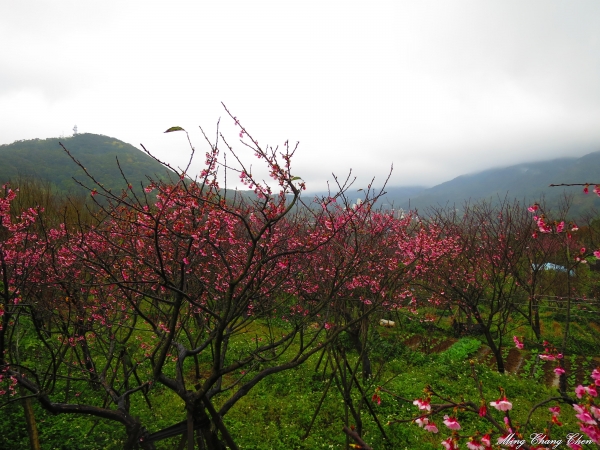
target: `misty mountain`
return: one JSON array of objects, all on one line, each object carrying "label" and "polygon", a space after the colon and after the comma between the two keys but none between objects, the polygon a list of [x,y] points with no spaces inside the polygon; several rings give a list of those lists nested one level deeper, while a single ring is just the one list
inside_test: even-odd
[{"label": "misty mountain", "polygon": [[[423,211],[430,207],[449,206],[459,207],[467,201],[489,200],[495,202],[506,197],[529,203],[545,201],[548,208],[556,209],[565,196],[573,195],[571,213],[574,217],[593,208],[600,208],[600,198],[591,192],[594,183],[600,183],[600,152],[594,152],[579,158],[563,158],[545,161],[519,164],[502,168],[491,169],[472,174],[463,175],[433,187],[417,192],[408,199],[396,197],[398,206],[404,209],[415,209]],[[593,185],[589,195],[583,195],[581,186],[571,187],[549,187],[550,184],[560,184],[562,183],[589,183]]]}]

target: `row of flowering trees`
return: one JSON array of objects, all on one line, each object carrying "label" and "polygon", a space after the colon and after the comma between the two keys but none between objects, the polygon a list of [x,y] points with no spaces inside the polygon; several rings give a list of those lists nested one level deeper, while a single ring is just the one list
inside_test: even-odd
[{"label": "row of flowering trees", "polygon": [[[172,184],[150,180],[141,197],[131,189],[120,193],[108,192],[90,172],[87,184],[98,207],[92,218],[55,225],[40,208],[10,213],[18,193],[6,185],[0,200],[0,274],[1,278],[0,383],[3,403],[31,399],[53,414],[83,414],[121,424],[125,432],[124,448],[154,448],[157,441],[180,434],[190,448],[237,448],[222,419],[258,382],[273,374],[297,367],[346,332],[351,334],[367,324],[367,318],[381,308],[400,308],[415,302],[407,283],[430,269],[452,244],[441,228],[381,214],[372,208],[377,196],[369,191],[364,202],[354,209],[345,195],[347,185],[339,185],[339,191],[310,205],[302,202],[303,181],[292,174],[291,162],[294,151],[287,143],[280,149],[262,148],[235,119],[243,141],[271,175],[268,183],[256,178],[224,139],[210,146],[201,176],[191,183],[183,171]],[[185,412],[168,428],[159,430],[140,413],[140,403],[152,407],[151,391],[159,385],[181,401]],[[237,171],[242,182],[255,192],[253,197],[234,195],[220,187],[217,174],[222,170]],[[249,346],[244,336],[255,331],[257,320],[263,337]],[[225,166],[223,152],[236,156],[238,167]],[[22,351],[23,337],[35,342],[34,351]],[[35,420],[29,429],[33,441]],[[177,126],[167,131],[184,131]]]},{"label": "row of flowering trees", "polygon": [[[438,211],[433,220],[453,229],[460,251],[447,253],[439,262],[441,270],[431,271],[423,281],[423,287],[433,293],[437,301],[453,304],[472,316],[481,327],[490,348],[495,357],[498,371],[504,372],[502,349],[504,336],[512,336],[508,341],[519,349],[526,348],[523,338],[513,335],[515,331],[514,315],[521,316],[529,325],[534,336],[526,345],[540,360],[556,362],[555,373],[559,380],[557,395],[539,401],[529,412],[526,421],[518,424],[511,415],[513,404],[502,387],[497,401],[486,399],[473,361],[471,361],[471,375],[478,389],[479,399],[453,399],[442,395],[429,385],[424,390],[424,396],[413,401],[419,413],[409,419],[397,419],[396,422],[413,422],[430,433],[438,433],[440,429],[434,421],[435,416],[443,416],[442,424],[452,434],[441,441],[442,447],[449,450],[459,449],[463,445],[472,450],[484,450],[494,448],[526,449],[539,450],[564,446],[576,450],[600,446],[600,409],[597,404],[600,368],[592,369],[591,384],[568,387],[565,360],[570,336],[572,297],[586,295],[579,285],[584,277],[575,275],[587,261],[600,257],[600,251],[587,250],[575,236],[580,227],[564,218],[566,208],[557,220],[548,219],[537,203],[526,209],[515,203],[502,202],[494,208],[485,203],[467,207],[460,218],[455,211]],[[562,344],[557,348],[544,340],[540,319],[540,296],[559,293],[563,301],[564,316]],[[580,430],[561,430],[561,404],[573,408]],[[465,435],[457,417],[459,413],[479,416],[477,428],[486,430]],[[530,426],[532,415],[542,407],[547,408],[548,424],[544,430],[533,431]],[[593,230],[587,228],[586,239],[593,242],[595,238]],[[378,389],[374,397],[381,402]],[[600,195],[600,187],[594,191]]]}]

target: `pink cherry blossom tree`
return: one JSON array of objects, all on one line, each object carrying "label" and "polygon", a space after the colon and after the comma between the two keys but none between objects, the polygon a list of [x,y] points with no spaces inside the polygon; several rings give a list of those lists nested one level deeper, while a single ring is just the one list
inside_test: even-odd
[{"label": "pink cherry blossom tree", "polygon": [[435,271],[428,272],[421,284],[423,290],[431,294],[433,302],[457,308],[475,321],[479,330],[484,334],[487,343],[496,359],[498,371],[505,372],[502,352],[505,342],[505,337],[511,326],[511,316],[517,312],[516,306],[520,296],[519,284],[515,274],[522,270],[523,256],[531,236],[529,226],[522,227],[528,212],[517,202],[512,203],[505,200],[497,206],[484,202],[472,205],[466,205],[460,213],[455,210],[437,210],[431,220],[444,229],[447,234],[457,236],[451,251],[446,253],[437,265]]},{"label": "pink cherry blossom tree", "polygon": [[[404,284],[445,251],[425,227],[409,232],[410,221],[400,221],[372,210],[378,194],[369,194],[359,209],[351,209],[344,195],[350,182],[342,184],[329,198],[313,202],[303,201],[304,182],[293,172],[291,162],[296,148],[286,143],[280,148],[262,147],[234,117],[230,117],[240,129],[241,146],[265,167],[271,181],[259,180],[234,146],[219,134],[205,155],[205,167],[195,181],[187,178],[187,169],[176,171],[172,184],[150,180],[142,195],[129,188],[120,193],[108,191],[85,167],[88,178],[80,183],[88,187],[100,210],[91,222],[48,229],[31,247],[23,233],[5,245],[19,246],[18,255],[32,270],[26,284],[28,301],[35,306],[28,313],[45,352],[23,372],[5,363],[6,374],[52,413],[82,413],[123,424],[126,434],[124,448],[153,448],[160,439],[181,435],[190,450],[198,442],[206,448],[237,448],[222,419],[258,382],[273,374],[292,369],[337,341],[340,334],[365,327],[365,318],[379,310],[410,302]],[[131,412],[132,396],[141,396],[151,406],[150,391],[160,385],[185,404],[185,411],[171,427],[150,434],[150,426]],[[8,324],[24,291],[10,274],[28,275],[11,268],[2,319]],[[233,174],[253,192],[242,195],[220,186],[221,173]],[[28,214],[12,232],[25,232]],[[249,333],[255,335],[252,345],[239,345]],[[175,126],[168,132],[185,132]]]}]

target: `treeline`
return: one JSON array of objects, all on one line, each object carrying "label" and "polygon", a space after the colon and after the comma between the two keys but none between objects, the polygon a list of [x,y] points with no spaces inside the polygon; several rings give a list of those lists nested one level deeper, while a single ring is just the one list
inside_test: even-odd
[{"label": "treeline", "polygon": [[94,202],[89,193],[78,192],[67,194],[57,190],[53,184],[47,181],[38,179],[19,177],[5,183],[3,188],[5,197],[9,189],[17,193],[14,199],[10,204],[10,213],[13,218],[18,217],[22,211],[31,209],[35,210],[37,214],[43,218],[39,223],[47,227],[55,227],[62,224],[70,228],[84,225],[91,225],[94,221],[94,217],[98,218],[99,208],[98,204]]}]

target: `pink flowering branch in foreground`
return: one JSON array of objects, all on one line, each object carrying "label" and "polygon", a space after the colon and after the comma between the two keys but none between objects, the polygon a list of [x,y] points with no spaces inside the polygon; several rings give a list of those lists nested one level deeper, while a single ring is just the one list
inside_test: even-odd
[{"label": "pink flowering branch in foreground", "polygon": [[[480,398],[478,403],[463,399],[456,401],[441,395],[428,385],[424,390],[424,396],[411,402],[419,409],[417,415],[408,419],[394,419],[387,424],[412,422],[430,433],[437,433],[441,431],[434,421],[434,417],[443,414],[443,424],[452,434],[440,442],[445,449],[459,449],[462,441],[470,450],[485,450],[495,448],[496,444],[504,448],[521,448],[527,450],[539,450],[547,448],[553,428],[562,426],[560,420],[561,408],[558,404],[548,408],[549,418],[547,427],[544,433],[527,433],[529,421],[534,411],[549,403],[564,403],[573,407],[576,413],[581,434],[572,434],[565,443],[570,449],[581,450],[585,444],[600,444],[600,409],[595,403],[597,396],[597,386],[600,386],[600,369],[594,369],[591,375],[592,383],[587,386],[580,385],[574,390],[578,401],[568,396],[551,397],[536,404],[529,413],[527,421],[522,425],[514,422],[511,416],[514,406],[504,390],[500,387],[500,396],[494,400],[485,399],[481,383],[478,379],[473,360],[471,363],[471,375],[478,388]],[[478,431],[468,434],[459,433],[462,429],[457,414],[471,414],[480,418],[478,424],[492,426],[492,430]],[[377,392],[385,392],[399,398],[395,394],[379,387]]]}]

